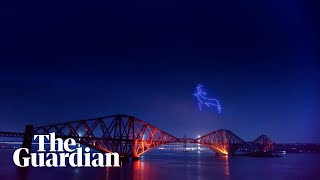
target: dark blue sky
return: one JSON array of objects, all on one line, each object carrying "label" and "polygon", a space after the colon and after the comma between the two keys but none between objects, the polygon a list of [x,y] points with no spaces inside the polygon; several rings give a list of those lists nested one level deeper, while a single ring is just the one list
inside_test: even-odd
[{"label": "dark blue sky", "polygon": [[[229,129],[245,140],[251,141],[263,133],[268,135],[276,142],[313,142],[320,143],[319,118],[320,96],[319,31],[319,1],[298,1],[294,0],[278,2],[278,0],[258,1],[195,1],[173,0],[149,1],[113,1],[97,0],[45,1],[41,0],[31,1],[5,0],[0,2],[0,117],[2,124],[0,130],[23,130],[25,124],[42,125],[121,113],[136,116],[176,136],[196,137],[220,128]],[[198,83],[203,83],[209,95],[220,100],[224,112],[220,116],[213,110],[199,111],[195,97],[192,96]]]}]

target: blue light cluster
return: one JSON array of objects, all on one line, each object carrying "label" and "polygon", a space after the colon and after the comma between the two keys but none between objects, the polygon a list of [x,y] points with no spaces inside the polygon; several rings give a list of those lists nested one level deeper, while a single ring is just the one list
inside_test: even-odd
[{"label": "blue light cluster", "polygon": [[201,84],[200,83],[197,87],[197,92],[194,94],[193,95],[197,97],[199,105],[199,109],[202,110],[202,109],[201,105],[203,104],[207,106],[208,107],[213,106],[217,108],[218,113],[221,113],[221,108],[220,104],[217,99],[212,98],[208,98],[207,95],[206,91],[204,90],[203,89],[203,85]]}]

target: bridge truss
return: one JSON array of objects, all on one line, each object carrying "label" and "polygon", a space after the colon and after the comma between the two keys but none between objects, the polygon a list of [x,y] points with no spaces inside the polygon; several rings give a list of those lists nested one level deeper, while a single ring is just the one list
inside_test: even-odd
[{"label": "bridge truss", "polygon": [[256,145],[259,150],[259,151],[264,152],[272,151],[274,147],[275,144],[270,138],[265,135],[262,135],[260,136],[252,142],[255,146]]},{"label": "bridge truss", "polygon": [[35,127],[31,125],[27,125],[24,133],[8,132],[0,132],[0,137],[17,137],[24,138],[23,143],[23,147],[31,148],[33,135],[47,135],[50,133],[54,132],[56,136],[64,139],[73,138],[79,143],[102,152],[117,152],[122,157],[132,157],[136,158],[140,156],[144,153],[158,146],[169,143],[198,143],[208,147],[217,153],[226,155],[234,152],[243,144],[255,144],[261,152],[272,151],[274,144],[269,137],[262,135],[252,142],[246,142],[229,130],[219,129],[196,139],[190,138],[178,138],[164,131],[133,116],[121,115],[114,115],[112,116],[108,116],[76,121],[50,125]]},{"label": "bridge truss", "polygon": [[164,131],[141,120],[131,116],[121,115],[116,115],[114,116],[110,116],[78,121],[64,123],[38,127],[34,128],[34,134],[47,134],[51,132],[55,132],[57,137],[66,138],[72,138],[84,145],[98,150],[104,152],[116,152],[123,157],[137,157],[153,148],[163,144],[178,142],[178,138],[175,137]]},{"label": "bridge truss", "polygon": [[200,144],[204,145],[208,147],[214,151],[218,153],[226,155],[234,151],[235,148],[245,143],[245,141],[244,141],[236,135],[230,131],[228,130],[220,129],[216,131],[214,131],[197,139],[196,141]]}]

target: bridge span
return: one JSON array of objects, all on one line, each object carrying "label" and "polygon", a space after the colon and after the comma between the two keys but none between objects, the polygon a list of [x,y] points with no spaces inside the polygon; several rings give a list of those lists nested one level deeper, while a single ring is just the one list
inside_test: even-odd
[{"label": "bridge span", "polygon": [[220,129],[207,134],[196,139],[188,138],[178,138],[144,121],[132,116],[122,115],[113,115],[111,116],[101,117],[56,124],[35,127],[31,125],[27,125],[24,133],[10,132],[0,132],[0,137],[14,137],[23,138],[23,147],[30,149],[34,135],[46,135],[53,132],[55,133],[57,137],[65,139],[69,138],[73,138],[79,143],[102,152],[117,152],[122,157],[130,157],[137,158],[146,152],[161,145],[171,143],[198,143],[208,147],[216,153],[226,155],[231,154],[238,149],[240,145],[251,143],[257,144],[263,152],[271,150],[274,143],[267,136],[263,135],[252,142],[246,142],[229,130]]}]

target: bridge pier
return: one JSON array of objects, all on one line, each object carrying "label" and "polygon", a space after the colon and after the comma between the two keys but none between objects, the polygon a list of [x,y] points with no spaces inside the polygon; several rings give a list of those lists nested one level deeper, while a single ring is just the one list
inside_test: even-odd
[{"label": "bridge pier", "polygon": [[[33,126],[31,125],[26,125],[23,141],[22,148],[27,148],[29,150],[29,154],[31,151],[32,141],[34,133],[33,130]],[[20,163],[23,164],[23,159],[21,158],[25,157],[29,157],[30,155],[25,151],[21,151],[20,155],[19,159],[20,157]]]},{"label": "bridge pier", "polygon": [[228,151],[228,156],[234,156],[234,147],[233,149],[232,145],[229,144],[228,146],[227,153]]}]

